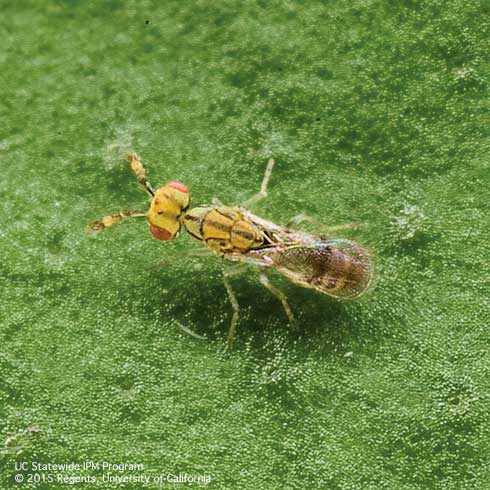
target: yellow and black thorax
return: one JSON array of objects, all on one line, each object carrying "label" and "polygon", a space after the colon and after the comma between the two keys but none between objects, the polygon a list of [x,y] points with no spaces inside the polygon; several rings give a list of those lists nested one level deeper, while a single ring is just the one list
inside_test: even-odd
[{"label": "yellow and black thorax", "polygon": [[182,222],[188,232],[196,239],[204,242],[217,253],[242,252],[262,247],[266,238],[261,230],[250,221],[237,209],[223,206],[219,207],[205,206],[199,206],[189,210],[184,214]]}]

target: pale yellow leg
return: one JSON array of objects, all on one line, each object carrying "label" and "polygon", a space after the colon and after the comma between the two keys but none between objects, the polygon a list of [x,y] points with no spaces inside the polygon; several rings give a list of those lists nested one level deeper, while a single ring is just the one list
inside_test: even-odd
[{"label": "pale yellow leg", "polygon": [[86,227],[86,231],[96,232],[103,230],[121,222],[123,219],[135,217],[145,217],[147,216],[146,212],[140,211],[135,211],[123,210],[125,211],[120,211],[111,215],[108,215],[90,224]]},{"label": "pale yellow leg", "polygon": [[229,269],[225,270],[224,274],[223,279],[228,296],[232,305],[233,311],[232,319],[230,325],[227,337],[227,345],[226,349],[231,352],[234,336],[236,330],[236,326],[239,316],[239,312],[240,308],[235,294],[228,279],[231,277],[239,274],[245,270],[246,266],[245,264],[239,264]]},{"label": "pale yellow leg", "polygon": [[210,256],[216,255],[214,251],[208,247],[198,247],[200,248],[191,249],[184,251],[178,253],[178,255],[188,257],[193,256],[197,257]]},{"label": "pale yellow leg", "polygon": [[332,226],[328,226],[307,215],[300,214],[293,217],[287,222],[286,226],[289,228],[293,228],[305,222],[312,224],[315,228],[322,232],[327,233],[331,233],[343,230],[354,229],[361,225],[358,223],[351,223],[342,225]]},{"label": "pale yellow leg", "polygon": [[241,207],[247,208],[256,203],[267,196],[267,189],[270,178],[275,161],[273,158],[270,158],[267,165],[266,169],[261,186],[260,191],[256,194],[243,203],[242,202]]},{"label": "pale yellow leg", "polygon": [[144,188],[149,195],[154,196],[154,191],[146,176],[146,172],[139,156],[134,152],[128,154],[127,158],[134,173],[138,181]]},{"label": "pale yellow leg", "polygon": [[188,327],[184,325],[177,321],[174,322],[186,333],[198,339],[205,340],[207,340],[207,338],[196,333]]},{"label": "pale yellow leg", "polygon": [[213,197],[211,202],[213,206],[218,207],[223,207],[224,205],[220,199],[216,197]]},{"label": "pale yellow leg", "polygon": [[287,301],[286,295],[280,290],[273,285],[271,283],[269,279],[266,274],[262,273],[259,276],[259,280],[261,284],[269,290],[281,303],[289,320],[290,323],[294,323],[295,319],[294,315]]}]

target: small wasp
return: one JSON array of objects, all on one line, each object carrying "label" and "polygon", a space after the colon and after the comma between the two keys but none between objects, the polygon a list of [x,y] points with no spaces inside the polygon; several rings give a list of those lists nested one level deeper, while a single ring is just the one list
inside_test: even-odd
[{"label": "small wasp", "polygon": [[[139,156],[133,152],[128,155],[129,163],[139,182],[151,197],[151,203],[148,211],[121,211],[98,220],[88,226],[89,232],[102,230],[131,217],[147,217],[150,233],[158,240],[171,240],[177,237],[182,226],[196,240],[205,244],[206,248],[194,250],[194,255],[218,255],[229,261],[240,263],[224,272],[224,282],[233,310],[233,314],[227,337],[227,349],[231,350],[239,312],[239,305],[229,279],[240,272],[249,264],[262,267],[265,271],[276,270],[297,285],[308,288],[341,300],[356,299],[367,291],[372,282],[373,274],[373,262],[367,250],[351,240],[343,239],[329,239],[289,228],[307,220],[323,231],[330,232],[353,227],[349,225],[326,227],[307,216],[299,215],[292,218],[285,227],[277,225],[250,212],[247,208],[267,196],[267,188],[274,164],[274,158],[269,160],[259,192],[239,206],[225,206],[215,198],[210,205],[202,205],[190,209],[190,196],[187,186],[180,182],[172,181],[154,191],[148,180]],[[280,301],[291,323],[295,320],[284,293],[272,285],[266,273],[262,272],[259,277],[260,282]]]}]

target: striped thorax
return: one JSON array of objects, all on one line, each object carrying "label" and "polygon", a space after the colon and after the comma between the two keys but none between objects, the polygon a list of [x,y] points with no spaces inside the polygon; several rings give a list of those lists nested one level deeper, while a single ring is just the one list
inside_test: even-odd
[{"label": "striped thorax", "polygon": [[219,253],[245,253],[250,250],[260,248],[264,243],[264,234],[254,223],[250,221],[236,208],[221,206],[222,207],[201,206],[189,210],[184,216],[183,223],[187,231],[196,239],[204,242],[214,250]]}]

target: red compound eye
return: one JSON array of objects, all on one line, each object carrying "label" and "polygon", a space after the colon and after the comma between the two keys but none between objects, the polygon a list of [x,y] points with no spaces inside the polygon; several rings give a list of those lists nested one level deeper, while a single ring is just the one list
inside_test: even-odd
[{"label": "red compound eye", "polygon": [[151,233],[154,237],[155,238],[159,240],[169,240],[173,238],[174,238],[171,233],[167,230],[166,229],[157,227],[153,225],[150,225],[150,229],[149,227]]},{"label": "red compound eye", "polygon": [[180,191],[184,193],[188,193],[188,189],[186,185],[182,183],[173,181],[166,184],[167,186],[175,189]]}]

